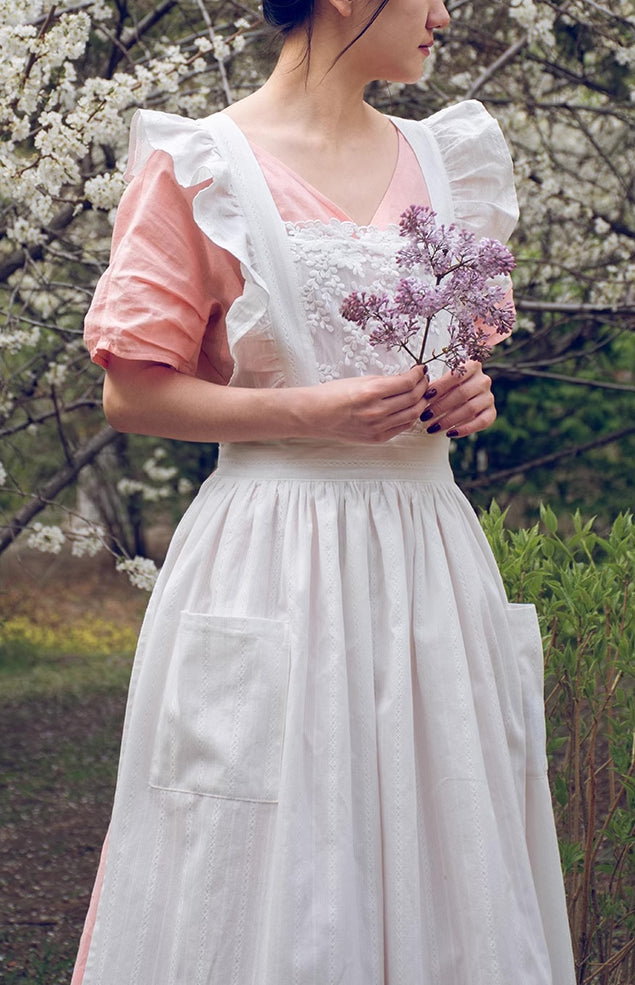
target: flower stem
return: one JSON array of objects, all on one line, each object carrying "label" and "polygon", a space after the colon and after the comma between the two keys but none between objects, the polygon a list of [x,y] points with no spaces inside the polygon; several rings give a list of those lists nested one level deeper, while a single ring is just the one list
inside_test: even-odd
[{"label": "flower stem", "polygon": [[430,327],[432,320],[432,316],[427,318],[425,326],[420,350],[418,359],[415,361],[420,364],[424,364],[424,354],[428,336]]},{"label": "flower stem", "polygon": [[[433,316],[429,316],[426,321],[420,350],[419,357],[416,361],[422,365],[424,364],[423,359],[429,331]],[[444,275],[436,275],[436,286],[438,287]]]},{"label": "flower stem", "polygon": [[411,357],[415,364],[421,364],[421,359],[416,357],[417,356],[408,346],[405,342],[401,342],[401,346],[408,354]]}]

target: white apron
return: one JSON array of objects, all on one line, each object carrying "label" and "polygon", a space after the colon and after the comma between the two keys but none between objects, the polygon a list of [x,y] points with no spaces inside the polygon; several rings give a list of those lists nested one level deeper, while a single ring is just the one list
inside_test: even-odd
[{"label": "white apron", "polygon": [[[540,637],[534,607],[508,604],[488,545],[448,466],[448,440],[418,429],[379,447],[294,441],[222,446],[218,471],[206,481],[175,534],[144,622],[133,673],[105,874],[83,985],[573,985],[574,975],[546,768]],[[347,223],[284,225],[246,141],[225,115],[197,123],[145,112],[135,120],[135,167],[157,146],[173,154],[178,181],[191,185],[212,174],[215,183],[196,198],[193,213],[202,229],[241,260],[246,290],[229,312],[227,330],[236,366],[233,385],[304,385],[336,377],[405,369],[400,356],[374,349],[336,314],[342,298],[352,288],[388,280],[397,235]],[[505,156],[482,108],[468,103],[433,118],[433,125],[399,123],[420,159],[435,208],[447,222],[455,217],[451,180],[435,134],[474,132]],[[488,212],[490,235],[500,235],[496,209],[514,211],[501,191]]]}]

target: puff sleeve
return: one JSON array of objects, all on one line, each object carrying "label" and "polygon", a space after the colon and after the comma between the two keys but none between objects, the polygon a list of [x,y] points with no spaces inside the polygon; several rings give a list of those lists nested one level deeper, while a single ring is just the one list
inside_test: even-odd
[{"label": "puff sleeve", "polygon": [[132,124],[129,168],[126,177],[130,183],[123,196],[116,217],[109,266],[99,282],[83,330],[92,360],[107,368],[109,355],[160,362],[187,374],[227,382],[232,368],[225,323],[230,310],[243,320],[253,321],[266,305],[266,292],[255,282],[244,223],[232,195],[228,167],[217,152],[205,121],[191,121],[169,114],[138,111]]},{"label": "puff sleeve", "polygon": [[426,124],[437,145],[449,183],[455,221],[480,237],[485,236],[506,242],[518,221],[518,207],[514,184],[512,159],[499,125],[479,101],[467,100],[444,109],[427,119]]},{"label": "puff sleeve", "polygon": [[[436,143],[449,185],[454,220],[458,225],[471,231],[479,238],[484,237],[498,239],[505,244],[518,221],[518,206],[514,183],[512,158],[499,125],[479,101],[467,100],[447,108],[435,114],[425,122]],[[500,281],[506,292],[503,304],[513,305],[513,292],[511,278],[501,276]],[[493,346],[504,338],[491,332],[489,342]]]}]

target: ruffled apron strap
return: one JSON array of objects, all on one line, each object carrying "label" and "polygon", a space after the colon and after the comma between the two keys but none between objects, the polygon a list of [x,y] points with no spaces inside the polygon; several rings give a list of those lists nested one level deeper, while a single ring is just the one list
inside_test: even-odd
[{"label": "ruffled apron strap", "polygon": [[308,332],[304,328],[305,316],[300,305],[300,290],[284,224],[258,162],[244,134],[228,115],[217,112],[202,122],[211,133],[218,149],[228,164],[231,174],[232,187],[246,221],[258,266],[269,293],[269,311],[274,339],[284,365],[285,377],[289,386],[309,385],[318,382],[317,370]]},{"label": "ruffled apron strap", "polygon": [[416,155],[427,185],[431,203],[440,223],[449,224],[455,220],[454,205],[447,171],[437,142],[432,132],[425,122],[390,117],[395,126],[400,130]]}]

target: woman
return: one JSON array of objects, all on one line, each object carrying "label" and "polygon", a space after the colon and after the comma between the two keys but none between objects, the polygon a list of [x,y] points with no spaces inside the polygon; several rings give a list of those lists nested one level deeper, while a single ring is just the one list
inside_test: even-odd
[{"label": "woman", "polygon": [[117,429],[193,441],[221,441],[220,468],[204,485],[176,533],[144,621],[132,681],[112,825],[74,979],[91,985],[573,985],[573,971],[544,755],[540,640],[533,608],[508,605],[488,545],[448,469],[448,442],[487,427],[496,417],[488,379],[477,362],[461,377],[409,366],[402,353],[375,348],[338,313],[349,291],[393,280],[398,216],[410,203],[432,204],[442,221],[453,219],[482,235],[506,238],[514,224],[516,207],[508,152],[496,124],[476,102],[453,107],[420,124],[388,119],[363,102],[364,86],[375,78],[414,83],[448,13],[440,0],[390,0],[375,7],[359,0],[271,1],[264,14],[285,33],[280,61],[264,87],[222,113],[196,123],[160,113],[138,113],[133,129],[129,187],[118,212],[111,266],[100,283],[85,329],[92,357],[107,368],[103,406]]}]

